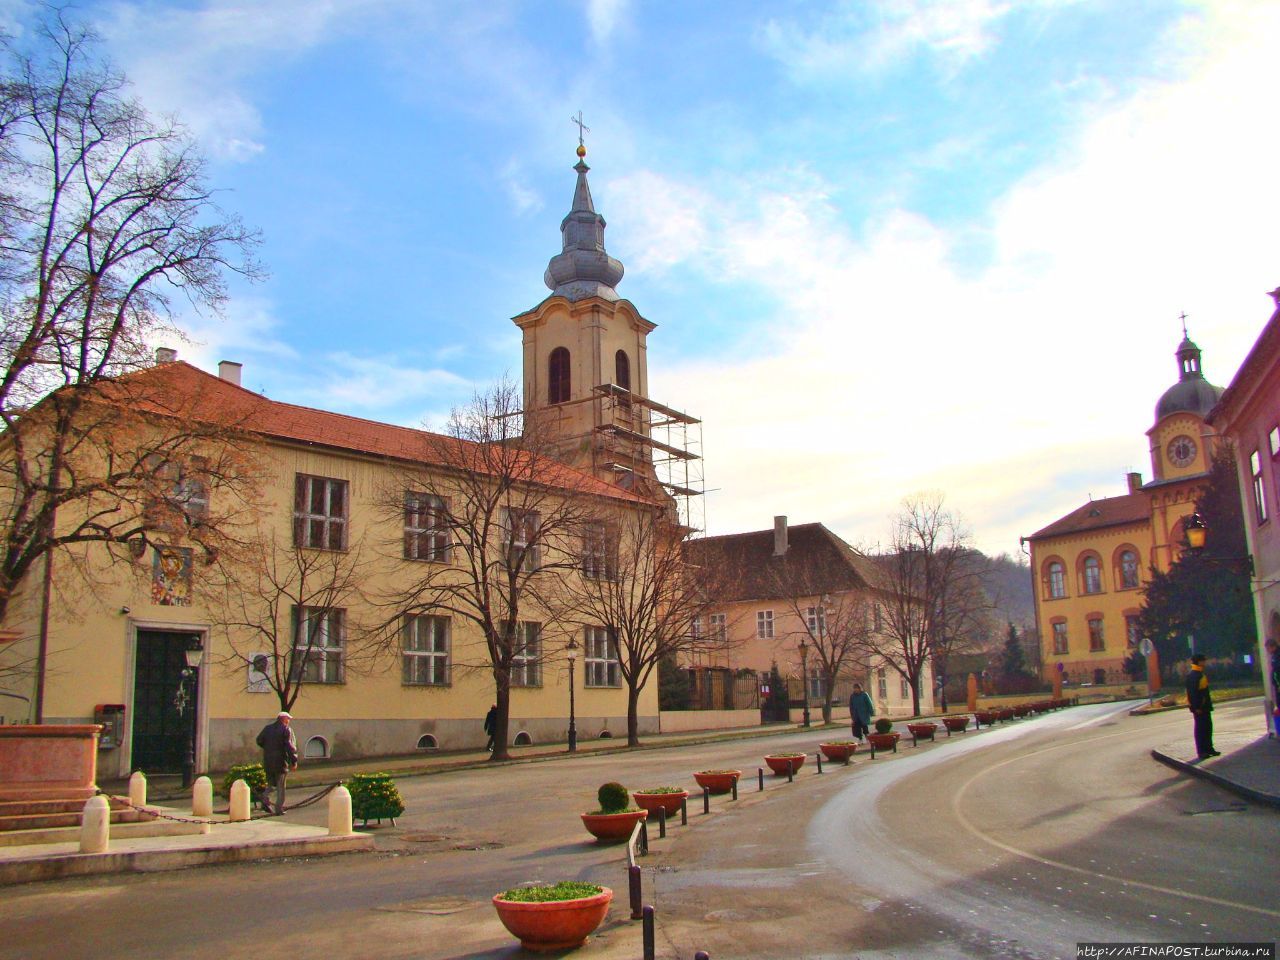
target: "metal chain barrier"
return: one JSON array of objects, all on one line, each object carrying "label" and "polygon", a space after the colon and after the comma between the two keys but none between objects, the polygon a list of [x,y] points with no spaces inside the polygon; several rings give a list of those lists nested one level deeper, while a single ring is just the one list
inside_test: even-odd
[{"label": "metal chain barrier", "polygon": [[[107,793],[98,788],[97,795],[106,797],[110,803],[116,802],[128,808],[155,818],[174,822],[198,824],[223,825],[227,823],[241,823],[273,818],[275,814],[260,813],[250,816],[247,821],[216,821],[204,818],[185,817],[163,813],[151,806],[136,806],[126,797]],[[338,787],[342,785],[342,781],[337,781],[299,802],[286,805],[285,810],[297,810],[315,803],[322,799]],[[229,808],[214,811],[214,815],[225,815],[229,813]]]}]

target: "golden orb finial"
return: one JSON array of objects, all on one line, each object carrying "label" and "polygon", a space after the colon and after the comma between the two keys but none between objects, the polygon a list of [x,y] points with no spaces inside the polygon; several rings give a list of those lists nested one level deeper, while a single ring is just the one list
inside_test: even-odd
[{"label": "golden orb finial", "polygon": [[584,144],[579,144],[576,150],[577,156],[580,158],[584,158],[587,152]]}]

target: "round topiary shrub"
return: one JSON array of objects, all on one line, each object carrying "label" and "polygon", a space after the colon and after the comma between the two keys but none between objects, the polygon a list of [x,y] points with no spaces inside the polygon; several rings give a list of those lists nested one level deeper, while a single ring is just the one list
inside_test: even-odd
[{"label": "round topiary shrub", "polygon": [[371,773],[369,774],[355,774],[344,783],[351,795],[353,819],[361,819],[366,825],[370,819],[390,819],[394,825],[395,818],[403,814],[405,807],[391,774],[383,773]]},{"label": "round topiary shrub", "polygon": [[617,782],[607,782],[598,789],[598,800],[601,812],[607,814],[625,812],[630,804],[630,798],[627,789],[621,784]]},{"label": "round topiary shrub", "polygon": [[249,788],[251,796],[255,796],[268,787],[268,779],[263,765],[259,762],[237,765],[231,767],[223,778],[220,792],[222,796],[229,797],[231,788],[236,780],[243,779]]},{"label": "round topiary shrub", "polygon": [[874,726],[877,733],[885,734],[892,732],[893,726],[893,722],[889,718],[883,717],[875,721]]}]

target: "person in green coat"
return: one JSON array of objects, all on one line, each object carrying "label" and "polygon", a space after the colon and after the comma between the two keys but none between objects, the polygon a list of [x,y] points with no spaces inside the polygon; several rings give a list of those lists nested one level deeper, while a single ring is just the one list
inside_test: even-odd
[{"label": "person in green coat", "polygon": [[853,737],[861,742],[869,731],[872,718],[874,713],[872,700],[860,683],[854,683],[849,702],[849,706]]}]

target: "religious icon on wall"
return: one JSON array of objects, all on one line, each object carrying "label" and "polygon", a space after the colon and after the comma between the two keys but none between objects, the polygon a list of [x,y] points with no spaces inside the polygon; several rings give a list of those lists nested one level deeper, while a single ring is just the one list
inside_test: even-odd
[{"label": "religious icon on wall", "polygon": [[153,603],[169,606],[191,606],[192,558],[191,548],[157,547],[154,552],[151,597]]}]

